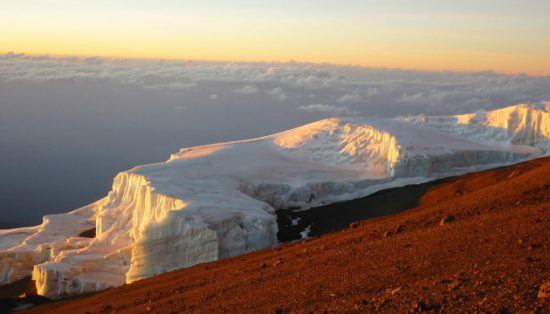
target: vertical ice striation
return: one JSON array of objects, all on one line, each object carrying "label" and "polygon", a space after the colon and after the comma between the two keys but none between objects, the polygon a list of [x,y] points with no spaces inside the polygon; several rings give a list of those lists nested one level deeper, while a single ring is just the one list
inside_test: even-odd
[{"label": "vertical ice striation", "polygon": [[279,134],[274,139],[275,144],[289,151],[301,154],[304,158],[309,158],[315,161],[338,165],[352,164],[358,164],[364,169],[368,171],[390,172],[402,157],[402,149],[396,137],[392,134],[371,124],[365,124],[359,119],[351,119],[326,119]]},{"label": "vertical ice striation", "polygon": [[406,117],[401,119],[420,125],[474,141],[483,143],[525,145],[538,148],[544,153],[550,152],[550,115],[546,108],[523,104],[490,111],[479,111],[475,113],[471,113],[447,117],[448,116],[437,116],[433,117],[427,116]]},{"label": "vertical ice striation", "polygon": [[[40,295],[57,297],[95,291],[127,283],[168,271],[277,245],[277,227],[275,210],[292,206],[306,207],[364,196],[381,189],[426,181],[441,177],[487,168],[548,154],[550,146],[550,117],[546,110],[524,105],[519,105],[493,111],[443,117],[420,116],[390,119],[364,118],[339,118],[327,119],[261,138],[186,148],[175,154],[166,162],[141,166],[118,174],[108,195],[99,201],[66,214],[45,216],[41,226],[0,231],[0,284],[6,284],[32,274]],[[81,233],[96,227],[96,236],[92,239],[81,237]]]}]

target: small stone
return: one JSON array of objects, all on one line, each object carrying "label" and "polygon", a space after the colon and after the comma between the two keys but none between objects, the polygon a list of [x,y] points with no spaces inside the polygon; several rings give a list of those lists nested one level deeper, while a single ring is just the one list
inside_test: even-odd
[{"label": "small stone", "polygon": [[350,230],[351,229],[359,227],[360,223],[359,225],[359,222],[355,221],[357,222],[352,222],[349,226]]},{"label": "small stone", "polygon": [[450,283],[449,283],[448,287],[449,291],[458,289],[460,285],[460,282],[457,280],[455,280]]},{"label": "small stone", "polygon": [[509,179],[519,174],[519,172],[516,168],[516,170],[512,171],[507,178]]},{"label": "small stone", "polygon": [[267,264],[265,262],[261,262],[263,263],[260,263],[260,268],[267,268]]},{"label": "small stone", "polygon": [[392,295],[392,296],[398,293],[402,288],[400,285],[399,287],[398,287],[394,289],[390,290],[390,295]]},{"label": "small stone", "polygon": [[539,290],[538,293],[538,297],[541,298],[546,298],[550,297],[550,282],[546,282],[541,285]]},{"label": "small stone", "polygon": [[390,231],[385,231],[383,235],[384,238],[390,237],[393,233]]},{"label": "small stone", "polygon": [[422,312],[427,310],[426,304],[425,304],[423,300],[412,301],[411,308],[412,312]]},{"label": "small stone", "polygon": [[451,222],[455,220],[455,217],[451,215],[448,215],[441,219],[440,224],[441,225],[443,225]]},{"label": "small stone", "polygon": [[399,233],[404,231],[404,227],[401,225],[399,225],[396,229],[396,233]]}]

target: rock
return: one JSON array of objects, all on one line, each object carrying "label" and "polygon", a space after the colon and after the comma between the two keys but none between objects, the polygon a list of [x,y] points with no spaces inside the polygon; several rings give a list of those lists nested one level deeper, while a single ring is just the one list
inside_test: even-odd
[{"label": "rock", "polygon": [[401,292],[402,287],[400,286],[394,289],[391,289],[389,292],[389,294],[393,296],[394,295],[398,293],[400,290]]},{"label": "rock", "polygon": [[263,263],[260,263],[260,268],[265,269],[263,268],[267,268],[267,264],[265,262],[261,262]]},{"label": "rock", "polygon": [[460,281],[459,280],[455,280],[450,283],[449,283],[448,287],[449,291],[458,289],[460,285]]},{"label": "rock", "polygon": [[383,235],[384,239],[385,238],[389,237],[393,235],[393,232],[389,231],[385,231]]},{"label": "rock", "polygon": [[538,293],[538,297],[543,299],[546,298],[550,297],[550,282],[544,282],[540,287]]},{"label": "rock", "polygon": [[96,236],[96,229],[95,227],[88,230],[82,232],[77,236],[81,237],[90,238],[95,238]]},{"label": "rock", "polygon": [[445,217],[441,219],[440,224],[441,225],[443,225],[451,222],[455,220],[455,217],[451,215],[449,215],[445,216]]},{"label": "rock", "polygon": [[396,229],[396,233],[399,233],[404,231],[404,227],[401,225],[399,225]]},{"label": "rock", "polygon": [[514,177],[519,174],[519,172],[516,168],[515,170],[511,172],[507,178],[509,179]]},{"label": "rock", "polygon": [[351,229],[359,227],[360,223],[359,225],[359,222],[355,221],[357,222],[352,222],[349,226],[350,230]]},{"label": "rock", "polygon": [[427,310],[427,307],[424,301],[422,300],[415,300],[417,301],[413,301],[411,305],[411,311],[414,312],[422,312]]}]

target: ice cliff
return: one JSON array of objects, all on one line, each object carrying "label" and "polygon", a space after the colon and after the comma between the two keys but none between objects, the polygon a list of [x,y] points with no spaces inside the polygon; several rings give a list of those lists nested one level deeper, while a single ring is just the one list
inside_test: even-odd
[{"label": "ice cliff", "polygon": [[[414,183],[519,161],[548,154],[550,150],[550,116],[547,109],[524,105],[519,105],[498,110],[454,116],[435,117],[421,116],[387,119],[365,118],[339,118],[327,119],[265,137],[182,149],[163,163],[140,166],[118,174],[114,180],[112,190],[106,197],[92,204],[65,214],[46,216],[40,226],[0,231],[0,284],[8,284],[31,274],[41,295],[57,297],[93,291],[123,284],[175,269],[237,255],[278,244],[275,210],[292,206],[306,207],[364,196],[381,189]],[[94,239],[79,236],[83,231],[97,229]]]}]

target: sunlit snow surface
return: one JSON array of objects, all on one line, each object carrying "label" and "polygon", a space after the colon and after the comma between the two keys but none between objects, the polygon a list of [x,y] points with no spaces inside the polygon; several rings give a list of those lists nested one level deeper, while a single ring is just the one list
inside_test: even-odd
[{"label": "sunlit snow surface", "polygon": [[[547,155],[550,150],[550,116],[546,108],[519,105],[494,111],[447,117],[416,116],[391,119],[359,118],[342,118],[326,119],[294,129],[261,138],[180,149],[165,162],[137,167],[115,176],[112,190],[106,197],[90,205],[66,214],[46,216],[41,226],[0,231],[0,284],[6,284],[32,274],[40,294],[51,297],[57,297],[98,290],[127,283],[167,271],[267,247],[277,244],[276,209],[292,207],[306,208],[320,204],[361,197],[385,188],[405,185]],[[97,235],[94,239],[79,237],[80,233],[95,227]]]}]

